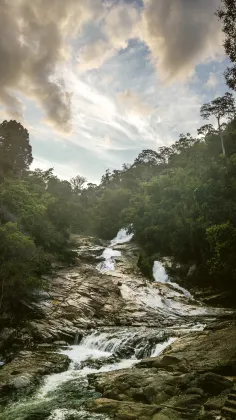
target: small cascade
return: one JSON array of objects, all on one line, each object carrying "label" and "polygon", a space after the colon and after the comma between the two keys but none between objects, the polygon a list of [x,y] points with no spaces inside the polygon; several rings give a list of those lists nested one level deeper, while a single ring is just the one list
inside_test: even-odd
[{"label": "small cascade", "polygon": [[[73,345],[61,351],[61,353],[67,355],[71,361],[68,371],[48,376],[34,399],[39,402],[51,397],[63,386],[73,381],[77,380],[86,388],[88,384],[87,379],[88,374],[130,368],[140,359],[161,354],[167,346],[173,342],[176,338],[168,337],[165,331],[135,328],[117,329],[112,328],[106,331],[95,331],[83,338],[79,345]],[[66,411],[60,410],[53,413],[53,417],[49,419],[64,419],[63,415],[65,415]]]},{"label": "small cascade", "polygon": [[118,233],[116,237],[110,242],[110,246],[103,251],[102,257],[104,260],[97,265],[97,269],[102,273],[115,270],[115,261],[116,257],[120,257],[121,256],[121,252],[113,249],[114,246],[120,244],[126,243],[130,241],[133,237],[133,233],[128,233],[128,229],[121,229]]},{"label": "small cascade", "polygon": [[74,345],[78,345],[79,342],[81,338],[81,334],[79,333],[77,333],[75,334]]},{"label": "small cascade", "polygon": [[83,338],[78,346],[74,345],[67,349],[62,351],[62,353],[67,354],[72,361],[72,369],[76,365],[77,369],[81,362],[83,362],[88,359],[100,359],[104,358],[104,360],[113,356],[117,357],[123,361],[128,357],[134,360],[145,357],[151,356],[154,350],[157,355],[157,344],[161,344],[159,354],[169,343],[167,335],[163,331],[157,330],[150,331],[132,328],[124,329],[125,328],[117,329],[111,329],[110,330],[101,332],[97,330]]},{"label": "small cascade", "polygon": [[105,259],[97,265],[97,269],[102,272],[111,271],[115,270],[115,258],[121,256],[121,255],[120,251],[114,250],[111,248],[106,248],[103,253],[101,258]]},{"label": "small cascade", "polygon": [[156,357],[161,354],[163,350],[174,342],[178,338],[174,337],[170,337],[163,343],[158,343],[151,353],[151,357]]},{"label": "small cascade", "polygon": [[156,282],[163,283],[168,283],[176,290],[181,292],[186,297],[190,299],[194,300],[194,299],[190,292],[189,292],[184,288],[180,286],[176,283],[171,281],[169,278],[167,273],[163,265],[160,261],[154,261],[153,270],[153,276]]},{"label": "small cascade", "polygon": [[130,242],[134,235],[133,233],[128,233],[128,230],[124,228],[120,230],[115,238],[110,242],[110,246],[114,246],[118,244],[122,244],[125,243]]},{"label": "small cascade", "polygon": [[[69,367],[66,371],[46,377],[43,384],[34,395],[27,396],[19,401],[4,408],[2,420],[24,420],[28,419],[59,420],[107,420],[111,418],[105,414],[90,413],[86,408],[89,401],[93,401],[101,396],[92,386],[93,381],[89,375],[104,372],[109,372],[133,367],[139,360],[149,357],[157,357],[178,338],[192,331],[199,331],[204,329],[205,325],[201,322],[202,318],[197,322],[198,316],[213,317],[220,313],[220,309],[201,306],[193,298],[189,292],[174,282],[169,278],[164,266],[160,261],[155,261],[153,267],[153,277],[158,284],[147,280],[140,275],[133,275],[123,269],[126,262],[126,253],[122,262],[111,278],[106,278],[119,287],[121,303],[126,309],[126,318],[129,322],[121,322],[120,326],[98,327],[93,331],[85,329],[83,333],[79,331],[75,336],[74,345],[62,347],[60,353],[68,356],[70,363]],[[95,261],[101,248],[103,261],[96,266],[98,270],[105,273],[116,269],[116,259],[121,256],[122,248],[116,245],[128,243],[134,236],[125,229],[121,229],[106,249],[101,247],[94,256]],[[132,251],[132,247],[127,247],[127,254]],[[103,277],[99,276],[99,280],[104,281]],[[87,287],[86,296],[90,293]],[[86,253],[86,247],[82,252]],[[134,325],[128,327],[122,325]],[[150,328],[151,324],[156,326]],[[4,363],[0,361],[0,366]]]}]

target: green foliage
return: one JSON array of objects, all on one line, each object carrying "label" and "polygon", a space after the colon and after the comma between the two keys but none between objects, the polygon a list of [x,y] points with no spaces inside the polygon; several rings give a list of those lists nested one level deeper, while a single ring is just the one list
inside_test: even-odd
[{"label": "green foliage", "polygon": [[50,271],[52,261],[59,260],[71,264],[75,259],[75,254],[72,250],[73,244],[70,243],[70,232],[82,233],[88,227],[88,212],[86,206],[93,196],[91,183],[87,190],[87,195],[82,193],[82,186],[86,180],[82,177],[78,176],[73,179],[71,183],[60,179],[53,174],[53,167],[43,172],[40,168],[33,171],[27,170],[32,162],[32,157],[28,131],[20,124],[15,121],[4,121],[0,126],[0,248],[0,314],[10,310],[14,314],[22,303],[33,299],[32,291],[36,288],[44,286],[41,280],[42,274]]},{"label": "green foliage", "polygon": [[107,188],[102,194],[100,198],[97,203],[96,209],[95,230],[98,236],[106,239],[110,239],[114,237],[118,231],[122,226],[120,215],[123,208],[128,206],[129,200],[132,192],[126,189],[118,188],[117,189]]},{"label": "green foliage", "polygon": [[47,272],[49,267],[48,262],[39,248],[38,250],[32,238],[23,234],[19,229],[16,223],[9,222],[0,227],[0,312],[4,309],[18,310],[25,301],[30,297],[30,293],[36,288],[42,286],[42,281],[40,277],[43,273]]},{"label": "green foliage", "polygon": [[9,176],[9,174],[19,174],[22,170],[28,169],[33,160],[32,155],[32,149],[29,142],[29,134],[27,130],[19,123],[15,121],[11,120],[12,121],[3,121],[0,125],[0,173],[1,177]]},{"label": "green foliage", "polygon": [[[201,139],[193,137],[189,134],[181,136],[170,148],[160,148],[156,153],[145,149],[130,167],[125,165],[120,171],[107,171],[103,177],[100,186],[94,188],[90,203],[90,228],[100,236],[109,239],[114,236],[120,227],[129,226],[135,234],[135,238],[142,246],[143,252],[139,259],[139,266],[145,274],[151,277],[153,262],[157,255],[174,257],[176,261],[185,264],[196,262],[197,266],[197,272],[212,283],[221,281],[220,276],[227,277],[228,287],[234,287],[235,281],[235,274],[233,255],[236,244],[235,234],[236,220],[236,120],[232,120],[227,124],[221,125],[221,134],[209,126],[204,126],[200,133]],[[229,238],[226,243],[222,238],[222,228],[229,223],[231,228],[227,230]],[[222,157],[220,139],[223,134],[227,158]],[[224,246],[219,252],[217,245],[221,239]],[[224,254],[223,249],[227,250],[228,255]]]},{"label": "green foliage", "polygon": [[[217,119],[218,131],[221,140],[222,152],[225,157],[226,154],[224,140],[224,136],[222,130],[223,129],[222,118],[226,119],[227,121],[234,118],[236,113],[235,102],[234,98],[232,94],[227,91],[224,96],[216,98],[209,103],[203,105],[200,110],[200,114],[202,118],[207,120],[213,116]],[[213,128],[211,124],[201,127],[198,131],[199,134],[204,134],[204,131],[206,136],[211,134],[218,133]]]},{"label": "green foliage", "polygon": [[[208,261],[209,269],[210,273],[215,276],[221,280],[224,279],[224,283],[229,283],[231,280],[236,281],[236,261],[235,257],[236,253],[236,227],[229,222],[218,224],[219,225],[214,225],[207,229],[206,233],[207,237],[210,247],[210,257]],[[233,286],[236,290],[236,285],[234,282]]]},{"label": "green foliage", "polygon": [[222,0],[220,9],[218,10],[217,14],[223,24],[223,32],[225,36],[224,39],[224,45],[225,51],[231,61],[232,65],[226,69],[225,74],[226,82],[229,88],[236,90],[236,5],[235,0]]}]

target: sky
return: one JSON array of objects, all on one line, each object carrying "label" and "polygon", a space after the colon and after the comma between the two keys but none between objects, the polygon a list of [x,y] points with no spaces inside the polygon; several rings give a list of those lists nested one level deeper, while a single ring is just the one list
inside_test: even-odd
[{"label": "sky", "polygon": [[49,0],[0,0],[0,119],[18,119],[29,131],[34,159],[32,167],[45,169],[52,167],[60,178],[69,179],[78,174],[84,176],[91,182],[98,182],[106,169],[120,169],[123,163],[131,163],[141,150],[150,148],[156,150],[161,146],[171,144],[177,140],[180,134],[189,132],[194,135],[202,123],[199,114],[201,105],[228,91],[222,74],[228,64],[224,53],[221,26],[214,14],[221,0]]}]

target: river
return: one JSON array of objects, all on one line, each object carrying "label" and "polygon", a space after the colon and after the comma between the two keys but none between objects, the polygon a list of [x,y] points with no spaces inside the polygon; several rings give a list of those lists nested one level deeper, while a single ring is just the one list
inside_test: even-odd
[{"label": "river", "polygon": [[[49,375],[44,379],[42,384],[33,395],[25,396],[7,406],[0,415],[1,420],[49,420],[106,419],[111,418],[104,414],[92,414],[85,409],[89,400],[93,400],[100,395],[89,385],[88,378],[94,373],[131,368],[137,361],[146,357],[152,357],[160,355],[166,347],[171,345],[177,338],[191,331],[203,330],[205,325],[203,316],[212,319],[219,313],[218,309],[205,307],[197,302],[189,292],[170,280],[161,262],[155,261],[153,269],[153,276],[156,284],[148,282],[138,287],[132,279],[123,282],[120,286],[120,292],[123,299],[138,307],[149,307],[152,312],[158,311],[163,316],[171,319],[170,325],[165,327],[161,326],[139,325],[97,327],[84,332],[82,339],[75,335],[75,341],[73,345],[62,347],[59,351],[69,357],[70,363],[68,370],[60,373]],[[119,276],[119,260],[122,264],[122,247],[132,239],[132,235],[123,228],[97,259],[101,260],[96,264],[96,269],[105,276]],[[176,318],[181,318],[182,322],[174,323]]]}]

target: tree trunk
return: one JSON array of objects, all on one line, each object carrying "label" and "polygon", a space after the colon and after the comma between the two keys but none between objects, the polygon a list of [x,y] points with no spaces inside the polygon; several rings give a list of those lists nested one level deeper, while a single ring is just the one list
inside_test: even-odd
[{"label": "tree trunk", "polygon": [[224,141],[223,135],[220,124],[220,120],[218,117],[218,127],[220,135],[221,143],[222,151],[224,158],[226,155]]},{"label": "tree trunk", "polygon": [[225,148],[223,136],[222,131],[220,131],[221,144],[222,148],[223,155],[226,156]]}]

